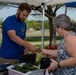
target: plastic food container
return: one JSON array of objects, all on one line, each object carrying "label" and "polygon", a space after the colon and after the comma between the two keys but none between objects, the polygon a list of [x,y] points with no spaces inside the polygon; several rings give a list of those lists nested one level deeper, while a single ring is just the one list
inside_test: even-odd
[{"label": "plastic food container", "polygon": [[15,67],[12,65],[8,67],[7,66],[8,72],[8,74],[11,75],[44,75],[44,70],[42,69],[35,70],[27,72],[28,73],[23,73],[15,70],[11,68]]}]

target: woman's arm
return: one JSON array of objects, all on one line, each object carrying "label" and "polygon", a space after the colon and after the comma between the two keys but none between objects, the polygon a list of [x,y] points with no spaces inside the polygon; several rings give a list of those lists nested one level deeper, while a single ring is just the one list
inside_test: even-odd
[{"label": "woman's arm", "polygon": [[70,35],[66,37],[65,38],[65,43],[64,44],[67,51],[70,57],[71,58],[69,58],[65,60],[60,61],[60,66],[63,67],[71,67],[76,66],[76,36]]},{"label": "woman's arm", "polygon": [[49,55],[56,57],[58,56],[57,50],[50,50],[42,49],[42,52],[41,53]]}]

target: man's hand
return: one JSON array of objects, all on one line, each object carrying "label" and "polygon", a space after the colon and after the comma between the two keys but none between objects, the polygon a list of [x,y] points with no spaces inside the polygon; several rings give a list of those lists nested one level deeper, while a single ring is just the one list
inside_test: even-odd
[{"label": "man's hand", "polygon": [[36,48],[36,51],[40,53],[43,51],[39,48]]},{"label": "man's hand", "polygon": [[29,52],[28,48],[25,48],[24,50],[24,54],[29,54]]},{"label": "man's hand", "polygon": [[28,48],[29,51],[34,52],[36,51],[36,47],[33,45],[27,42],[26,44],[28,44],[24,47],[27,48]]}]

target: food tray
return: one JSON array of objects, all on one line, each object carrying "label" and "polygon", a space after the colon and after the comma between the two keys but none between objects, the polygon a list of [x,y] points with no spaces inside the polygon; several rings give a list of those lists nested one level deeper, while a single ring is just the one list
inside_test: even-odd
[{"label": "food tray", "polygon": [[43,75],[44,71],[43,69],[33,70],[35,71],[30,71],[26,73],[24,73],[17,71],[11,68],[15,67],[12,65],[6,68],[8,69],[8,74],[11,75]]}]

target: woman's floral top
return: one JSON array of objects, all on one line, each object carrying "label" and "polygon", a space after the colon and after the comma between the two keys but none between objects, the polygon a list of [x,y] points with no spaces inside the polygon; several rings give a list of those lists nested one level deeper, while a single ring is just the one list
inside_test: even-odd
[{"label": "woman's floral top", "polygon": [[[59,46],[58,47],[58,56],[57,60],[59,61],[64,60],[70,58],[70,56],[67,52],[65,47],[64,46],[64,40],[63,38],[60,42]],[[76,67],[63,67],[65,68],[61,68],[57,70],[58,74],[59,75],[76,75]],[[67,35],[71,34],[76,36],[76,33],[75,32],[71,32]],[[70,62],[69,61],[69,63],[70,63]]]}]

